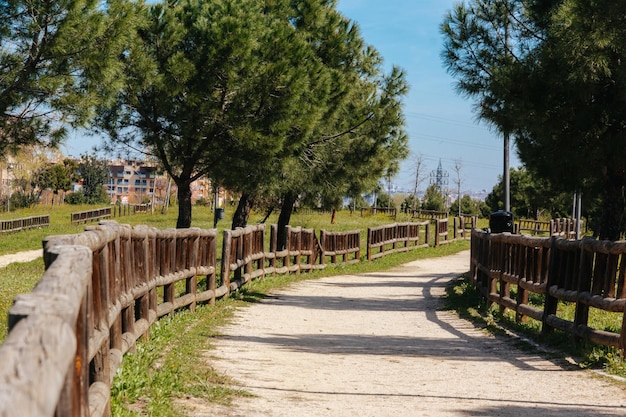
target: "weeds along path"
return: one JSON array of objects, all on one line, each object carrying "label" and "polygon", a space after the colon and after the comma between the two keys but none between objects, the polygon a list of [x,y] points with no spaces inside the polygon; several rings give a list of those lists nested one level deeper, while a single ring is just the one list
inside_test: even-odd
[{"label": "weeds along path", "polygon": [[537,417],[626,416],[626,392],[613,382],[567,364],[549,360],[534,352],[517,348],[513,340],[491,336],[450,312],[441,310],[442,296],[449,281],[469,269],[469,251],[448,257],[416,261],[386,272],[332,277],[298,283],[276,292],[262,302],[238,311],[233,324],[222,328],[223,336],[212,339],[217,348],[206,352],[206,360],[218,371],[235,380],[238,387],[252,393],[251,397],[237,398],[233,405],[224,407],[192,399],[181,401],[189,414],[196,416],[359,416],[530,416]]}]

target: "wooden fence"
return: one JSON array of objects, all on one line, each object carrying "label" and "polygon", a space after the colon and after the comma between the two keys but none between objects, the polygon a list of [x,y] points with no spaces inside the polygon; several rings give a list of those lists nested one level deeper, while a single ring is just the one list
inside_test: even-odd
[{"label": "wooden fence", "polygon": [[112,210],[110,206],[103,208],[85,211],[81,212],[71,213],[71,223],[77,223],[75,224],[86,223],[92,221],[97,221],[111,218],[112,214]]},{"label": "wooden fence", "polygon": [[[360,260],[360,231],[321,232],[319,242],[313,229],[287,226],[287,243],[284,249],[277,248],[277,225],[272,226],[269,241],[270,251],[265,251],[265,225],[223,231],[221,276],[217,276],[217,235],[215,230],[187,229],[158,230],[150,227],[121,225],[113,221],[103,221],[97,226],[88,226],[82,234],[51,236],[44,241],[45,273],[31,293],[17,296],[9,314],[9,334],[0,348],[0,381],[0,416],[14,415],[17,410],[20,416],[97,417],[110,415],[110,386],[124,354],[134,348],[138,339],[149,335],[150,326],[159,318],[183,308],[194,309],[198,303],[214,303],[217,298],[226,297],[253,279],[276,273],[298,273],[326,267],[327,263],[351,263]],[[429,246],[429,222],[396,224],[368,230],[368,260],[391,253]]]},{"label": "wooden fence", "polygon": [[549,221],[542,221],[527,219],[521,219],[516,222],[515,227],[515,232],[518,233],[528,232],[532,235],[556,235],[570,239],[576,239],[577,223],[576,219],[564,218],[560,218],[558,219],[553,219]]},{"label": "wooden fence", "polygon": [[416,218],[422,220],[427,220],[446,219],[450,216],[448,212],[429,210],[410,210],[412,218]]},{"label": "wooden fence", "polygon": [[429,235],[430,222],[427,221],[423,222],[399,223],[390,225],[368,228],[367,241],[367,259],[370,261],[392,253],[410,250],[411,248],[426,247],[430,245]]},{"label": "wooden fence", "polygon": [[151,204],[115,204],[111,206],[112,208],[112,213],[113,217],[120,217],[132,215],[140,213],[148,213],[152,210]]},{"label": "wooden fence", "polygon": [[453,231],[453,239],[456,240],[463,239],[467,240],[471,239],[471,231],[477,227],[477,216],[473,215],[463,215],[454,218]]},{"label": "wooden fence", "polygon": [[50,215],[43,215],[41,216],[33,216],[25,218],[5,220],[0,220],[0,233],[6,233],[19,231],[43,227],[50,227]]},{"label": "wooden fence", "polygon": [[452,242],[449,238],[449,222],[448,217],[444,219],[434,219],[435,225],[435,234],[434,232],[435,240],[435,248],[442,244],[446,244]]},{"label": "wooden fence", "polygon": [[344,232],[330,232],[322,230],[320,233],[319,243],[321,252],[320,255],[320,263],[325,266],[327,258],[329,258],[329,264],[351,264],[361,262],[360,237],[360,231],[356,230]]},{"label": "wooden fence", "polygon": [[[148,334],[150,326],[157,318],[182,307],[194,308],[197,302],[214,300],[216,234],[214,230],[187,229],[162,231],[144,226],[130,227],[107,222],[81,234],[49,237],[44,243],[44,259],[46,271],[32,293],[17,296],[9,314],[9,335],[0,349],[3,365],[0,377],[4,383],[0,391],[0,415],[12,415],[11,411],[20,410],[20,415],[47,416],[110,416],[110,385],[124,353],[134,348],[137,339]],[[176,294],[173,286],[180,281],[185,282],[184,294]]]},{"label": "wooden fence", "polygon": [[[617,347],[624,352],[626,345],[626,242],[597,241],[591,237],[575,241],[557,237],[533,237],[524,235],[490,234],[474,229],[472,233],[471,254],[471,276],[476,286],[487,300],[499,304],[502,308],[514,310],[519,320],[529,317],[542,321],[543,331],[548,332],[557,329],[570,333],[577,339],[584,338],[600,344]],[[621,328],[614,331],[589,327],[590,308],[617,315],[621,322]],[[556,306],[560,302],[573,303],[576,311],[573,321],[559,316]],[[544,300],[543,305],[530,305],[529,293],[542,294]],[[514,287],[516,294],[515,300],[510,296]]]},{"label": "wooden fence", "polygon": [[397,210],[398,209],[394,208],[372,207],[374,208],[362,208],[360,212],[361,216],[369,215],[382,214],[386,215],[394,219],[398,218],[397,217]]}]

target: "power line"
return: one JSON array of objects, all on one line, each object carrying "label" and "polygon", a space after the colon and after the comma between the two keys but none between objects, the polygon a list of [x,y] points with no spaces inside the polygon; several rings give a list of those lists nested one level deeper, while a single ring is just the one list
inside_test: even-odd
[{"label": "power line", "polygon": [[411,117],[425,120],[447,124],[451,125],[455,125],[465,127],[469,127],[486,131],[490,131],[490,129],[485,126],[458,120],[452,119],[447,118],[434,115],[430,115],[425,113],[415,112],[406,112],[405,115]]},{"label": "power line", "polygon": [[[418,138],[422,138],[429,141],[443,143],[448,143],[457,145],[480,149],[491,150],[495,150],[500,149],[496,146],[492,146],[484,144],[473,142],[468,142],[463,140],[447,138],[438,136],[419,133],[417,136]],[[414,134],[412,137],[413,138],[417,137]]]}]

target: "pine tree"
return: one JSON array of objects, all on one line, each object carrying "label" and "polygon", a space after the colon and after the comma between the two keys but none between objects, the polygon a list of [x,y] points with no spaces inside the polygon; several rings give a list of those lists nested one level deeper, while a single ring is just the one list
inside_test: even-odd
[{"label": "pine tree", "polygon": [[134,3],[124,0],[113,0],[105,2],[89,0],[25,1],[0,1],[0,155],[30,144],[55,145],[64,138],[68,126],[84,126],[93,115],[94,105],[105,103],[116,91],[123,74],[117,60],[127,44],[127,33],[134,23]]}]

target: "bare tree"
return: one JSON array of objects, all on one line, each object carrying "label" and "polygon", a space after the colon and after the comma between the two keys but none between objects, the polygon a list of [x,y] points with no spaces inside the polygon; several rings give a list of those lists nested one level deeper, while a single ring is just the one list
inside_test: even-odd
[{"label": "bare tree", "polygon": [[418,197],[417,196],[419,189],[420,184],[428,178],[424,173],[425,166],[424,165],[424,157],[422,153],[417,153],[414,160],[415,180],[413,194],[414,198],[413,201],[413,205],[412,209],[415,210],[417,209],[416,205],[418,201]]}]

